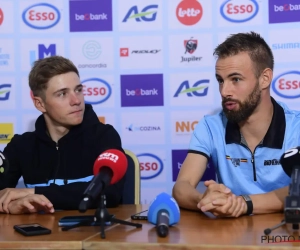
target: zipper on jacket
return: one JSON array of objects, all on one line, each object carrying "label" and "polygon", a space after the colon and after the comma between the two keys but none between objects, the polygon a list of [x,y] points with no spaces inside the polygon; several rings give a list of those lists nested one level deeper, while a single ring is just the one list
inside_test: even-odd
[{"label": "zipper on jacket", "polygon": [[251,155],[251,161],[253,169],[253,177],[254,181],[257,181],[256,169],[255,165],[255,161],[254,157],[255,151],[258,146],[256,146],[253,153],[252,152],[249,148],[248,146],[243,143],[240,144],[242,145],[250,151]]},{"label": "zipper on jacket", "polygon": [[[253,175],[254,181],[257,181],[256,170],[254,158],[254,153],[250,153],[253,154],[251,156],[251,160],[253,168]],[[255,153],[255,150],[254,151]]]},{"label": "zipper on jacket", "polygon": [[55,184],[56,178],[60,165],[60,155],[59,146],[57,142],[56,147],[58,154],[58,162],[56,167],[54,176],[54,180],[53,184]]}]

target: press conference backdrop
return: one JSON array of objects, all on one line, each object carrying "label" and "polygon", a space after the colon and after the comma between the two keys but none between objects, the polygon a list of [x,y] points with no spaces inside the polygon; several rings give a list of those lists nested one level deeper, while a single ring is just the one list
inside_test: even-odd
[{"label": "press conference backdrop", "polygon": [[[214,74],[214,64],[213,49],[229,35],[238,32],[255,31],[261,34],[272,48],[275,58],[274,78],[271,88],[272,95],[276,100],[285,102],[290,108],[299,109],[300,85],[300,0],[142,0],[27,0],[0,0],[0,151],[9,142],[14,133],[21,133],[34,130],[35,120],[39,114],[35,109],[31,100],[27,77],[32,64],[37,59],[55,55],[62,55],[72,60],[78,68],[84,88],[85,102],[91,104],[102,122],[112,124],[121,135],[124,148],[132,150],[139,157],[142,182],[142,203],[148,203],[159,193],[164,191],[170,193],[188,149],[192,132],[199,120],[206,114],[211,114],[220,110],[220,98]],[[214,178],[213,167],[209,165],[203,179]]]}]

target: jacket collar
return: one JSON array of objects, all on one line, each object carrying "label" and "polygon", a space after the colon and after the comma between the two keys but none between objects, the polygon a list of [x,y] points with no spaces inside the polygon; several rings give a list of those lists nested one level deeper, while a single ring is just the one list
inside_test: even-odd
[{"label": "jacket collar", "polygon": [[[272,120],[267,132],[262,142],[261,141],[262,146],[272,148],[281,149],[283,144],[286,125],[285,116],[283,108],[271,97],[271,100],[274,108]],[[237,123],[233,123],[228,121],[226,127],[226,131],[225,138],[226,144],[235,143],[240,144],[242,141],[242,137]]]}]

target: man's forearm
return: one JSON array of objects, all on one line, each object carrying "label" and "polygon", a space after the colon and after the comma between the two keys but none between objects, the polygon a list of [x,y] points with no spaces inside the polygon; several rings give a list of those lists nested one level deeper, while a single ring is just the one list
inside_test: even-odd
[{"label": "man's forearm", "polygon": [[203,195],[204,194],[199,193],[196,189],[187,182],[182,181],[175,183],[175,184],[173,188],[173,196],[176,200],[178,202],[179,206],[188,209],[195,210],[199,210],[199,208],[197,208],[197,205],[200,201]]},{"label": "man's forearm", "polygon": [[283,210],[284,206],[284,202],[285,198],[288,194],[288,187],[285,187],[263,194],[250,195],[251,198],[253,203],[253,214],[260,214],[271,213],[280,212]]}]

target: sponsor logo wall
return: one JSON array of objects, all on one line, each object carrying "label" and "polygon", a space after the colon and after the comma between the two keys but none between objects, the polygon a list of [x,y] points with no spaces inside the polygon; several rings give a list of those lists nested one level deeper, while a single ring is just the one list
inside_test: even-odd
[{"label": "sponsor logo wall", "polygon": [[[121,136],[123,147],[132,151],[137,155],[140,163],[142,194],[142,203],[149,203],[159,193],[164,191],[170,193],[187,153],[191,136],[200,119],[205,115],[218,112],[222,106],[214,70],[215,59],[213,55],[213,49],[229,35],[238,32],[256,31],[264,37],[273,51],[275,60],[274,76],[271,85],[271,93],[274,98],[287,104],[290,108],[300,109],[300,35],[300,0],[164,0],[88,0],[29,0],[25,1],[11,0],[0,0],[0,150],[3,150],[14,134],[34,130],[35,120],[40,114],[33,105],[28,84],[28,74],[35,60],[55,55],[62,55],[72,60],[79,70],[85,101],[92,105],[100,121],[114,126]],[[215,178],[214,167],[209,163],[202,181]]]}]

